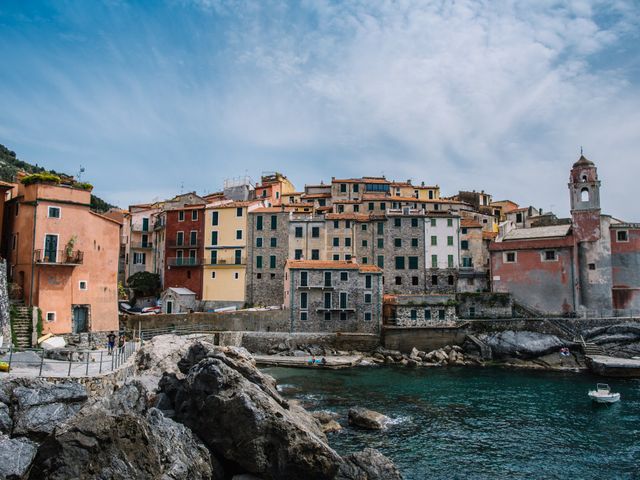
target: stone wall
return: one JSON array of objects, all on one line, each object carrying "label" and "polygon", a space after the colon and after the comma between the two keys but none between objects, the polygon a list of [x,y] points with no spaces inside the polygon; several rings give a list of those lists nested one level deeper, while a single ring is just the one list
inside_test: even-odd
[{"label": "stone wall", "polygon": [[245,332],[242,336],[242,346],[253,352],[267,353],[280,344],[285,344],[288,348],[295,349],[299,346],[310,345],[317,345],[331,348],[341,351],[350,351],[352,350],[364,352],[371,351],[381,344],[379,335],[360,333],[273,333]]},{"label": "stone wall", "polygon": [[383,333],[383,344],[385,348],[393,350],[399,350],[402,352],[409,352],[414,348],[429,352],[443,347],[447,345],[462,344],[468,332],[464,328],[448,327],[441,328],[413,327],[385,327]]},{"label": "stone wall", "polygon": [[5,346],[11,343],[10,304],[9,303],[7,283],[7,265],[5,259],[0,259],[0,326],[1,324],[0,336],[2,336],[2,340],[0,341],[0,345]]},{"label": "stone wall", "polygon": [[177,326],[210,325],[217,331],[247,331],[270,332],[289,332],[290,324],[288,311],[282,310],[263,310],[259,311],[209,312],[205,313],[197,312],[186,314],[135,315],[127,315],[121,316],[120,326],[128,331],[141,328],[145,330],[160,328],[168,328]]},{"label": "stone wall", "polygon": [[459,293],[455,296],[458,303],[457,311],[460,318],[511,318],[513,315],[513,301],[511,295],[507,293]]}]

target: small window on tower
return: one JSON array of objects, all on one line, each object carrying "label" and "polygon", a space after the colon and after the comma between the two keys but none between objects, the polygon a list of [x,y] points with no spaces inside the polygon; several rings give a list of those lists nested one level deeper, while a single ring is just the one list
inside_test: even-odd
[{"label": "small window on tower", "polygon": [[596,270],[596,266],[595,263],[589,263],[588,266],[589,270]]},{"label": "small window on tower", "polygon": [[581,191],[581,202],[589,202],[589,189],[587,188],[583,188]]}]

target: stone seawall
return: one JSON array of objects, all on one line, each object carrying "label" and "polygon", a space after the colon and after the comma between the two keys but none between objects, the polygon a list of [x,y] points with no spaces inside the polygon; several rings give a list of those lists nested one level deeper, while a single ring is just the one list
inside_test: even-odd
[{"label": "stone seawall", "polygon": [[287,348],[296,349],[297,346],[308,345],[316,345],[329,348],[340,351],[359,351],[366,352],[374,350],[380,343],[380,337],[374,334],[352,333],[271,333],[245,332],[242,336],[242,346],[253,352],[259,352],[266,353],[280,344],[285,344]]},{"label": "stone seawall", "polygon": [[120,321],[121,328],[131,331],[140,327],[144,330],[160,328],[169,328],[177,326],[210,325],[215,331],[245,331],[268,332],[288,332],[290,328],[289,310],[266,310],[264,311],[206,312],[196,312],[188,314],[133,315],[122,315]]}]

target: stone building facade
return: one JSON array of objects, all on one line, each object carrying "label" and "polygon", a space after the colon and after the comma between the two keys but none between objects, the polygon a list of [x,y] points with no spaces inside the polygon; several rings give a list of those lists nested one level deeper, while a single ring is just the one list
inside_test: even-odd
[{"label": "stone building facade", "polygon": [[284,307],[290,311],[291,332],[339,332],[380,333],[382,318],[382,270],[372,265],[362,265],[349,261],[332,261],[288,260],[284,272]]},{"label": "stone building facade", "polygon": [[384,237],[384,246],[383,253],[386,260],[384,266],[384,272],[385,292],[393,294],[408,293],[423,293],[428,289],[425,274],[425,259],[424,255],[425,247],[425,212],[421,209],[406,208],[400,209],[391,209],[387,211],[387,219]]},{"label": "stone building facade", "polygon": [[456,303],[454,295],[402,294],[404,295],[385,295],[384,300],[384,324],[403,327],[440,327],[455,326],[458,319],[456,313]]}]

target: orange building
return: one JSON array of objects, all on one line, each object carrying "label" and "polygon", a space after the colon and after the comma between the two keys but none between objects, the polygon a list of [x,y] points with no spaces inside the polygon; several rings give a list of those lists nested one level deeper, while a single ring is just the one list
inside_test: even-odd
[{"label": "orange building", "polygon": [[5,206],[5,226],[3,250],[8,263],[10,280],[19,285],[26,305],[39,307],[42,315],[43,333],[62,334],[118,330],[117,280],[120,243],[120,225],[117,221],[90,211],[90,191],[69,185],[60,185],[49,183],[35,183],[28,185],[20,183],[13,190]]}]

